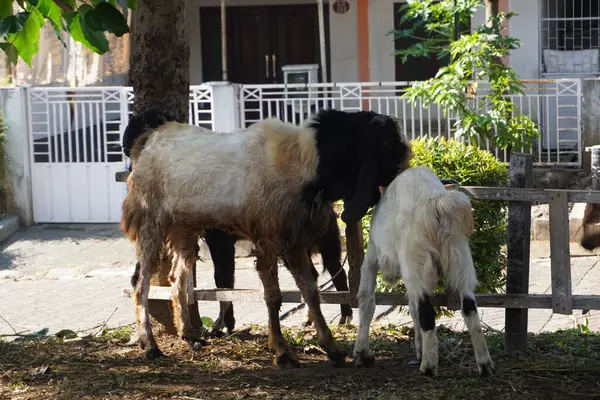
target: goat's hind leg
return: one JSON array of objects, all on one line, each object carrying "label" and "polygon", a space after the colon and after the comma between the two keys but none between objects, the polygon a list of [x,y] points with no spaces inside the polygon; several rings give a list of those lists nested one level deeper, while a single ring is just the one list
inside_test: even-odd
[{"label": "goat's hind leg", "polygon": [[137,257],[140,263],[139,274],[136,284],[134,296],[134,300],[136,319],[137,336],[139,344],[142,350],[145,350],[145,358],[152,359],[162,357],[163,354],[156,343],[152,331],[148,306],[149,306],[149,291],[151,274],[156,268],[159,261],[160,252],[164,238],[158,237],[151,226],[142,226],[137,244]]},{"label": "goat's hind leg", "polygon": [[420,372],[429,376],[437,376],[438,360],[438,340],[435,327],[435,318],[436,314],[430,296],[426,293],[419,294],[414,292],[412,287],[407,285],[407,295],[409,299],[409,311],[414,322],[415,336],[415,343],[417,358],[421,358]]},{"label": "goat's hind leg", "polygon": [[287,262],[287,266],[293,276],[298,287],[299,288],[313,318],[319,339],[320,345],[325,348],[329,359],[334,365],[338,366],[344,364],[345,355],[339,348],[327,324],[320,308],[320,301],[317,283],[312,274],[309,253],[303,248],[296,248],[285,255]]},{"label": "goat's hind leg", "polygon": [[[234,289],[235,267],[235,245],[237,238],[229,233],[215,229],[206,230],[205,236],[205,240],[210,252],[214,267],[214,278],[216,287]],[[221,301],[219,315],[213,326],[211,332],[211,336],[223,336],[222,328],[227,328],[227,333],[231,335],[235,327],[234,309],[231,301]]]},{"label": "goat's hind leg", "polygon": [[277,258],[273,252],[264,249],[257,245],[256,248],[257,257],[256,262],[256,267],[264,289],[265,301],[268,309],[269,329],[269,349],[275,353],[274,364],[281,368],[300,366],[297,355],[289,348],[282,335],[279,314],[282,302],[282,297],[278,279],[278,271]]},{"label": "goat's hind leg", "polygon": [[378,268],[378,261],[375,252],[376,250],[374,246],[369,246],[366,256],[361,267],[361,276],[359,288],[357,296],[359,301],[359,329],[353,353],[354,364],[358,367],[370,367],[374,362],[374,357],[369,347],[369,336],[370,326],[376,309],[375,297],[376,279]]},{"label": "goat's hind leg", "polygon": [[207,341],[200,339],[194,331],[190,318],[188,298],[193,294],[188,292],[188,281],[193,275],[193,269],[196,262],[198,252],[197,245],[198,237],[195,235],[190,235],[184,239],[180,239],[175,243],[173,262],[175,270],[174,277],[174,282],[172,286],[172,304],[179,335],[189,345],[192,350],[198,350],[203,346],[208,345]]},{"label": "goat's hind leg", "polygon": [[[334,285],[337,291],[349,291],[347,274],[343,268],[341,254],[342,254],[340,234],[335,213],[331,210],[330,215],[330,223],[329,228],[318,244],[318,250],[321,254],[323,265],[329,273],[333,280]],[[353,316],[352,307],[348,304],[340,304],[341,316],[338,325],[351,324]]]},{"label": "goat's hind leg", "polygon": [[462,295],[462,316],[469,331],[475,355],[478,370],[481,376],[489,376],[495,372],[495,367],[488,350],[486,341],[481,326],[474,294],[470,290]]}]

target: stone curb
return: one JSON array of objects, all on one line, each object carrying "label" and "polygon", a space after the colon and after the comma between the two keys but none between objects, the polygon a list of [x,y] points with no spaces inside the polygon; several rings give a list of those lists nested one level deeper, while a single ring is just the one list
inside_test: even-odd
[{"label": "stone curb", "polygon": [[20,222],[18,216],[9,214],[0,220],[0,244],[5,242],[15,233],[20,229]]}]

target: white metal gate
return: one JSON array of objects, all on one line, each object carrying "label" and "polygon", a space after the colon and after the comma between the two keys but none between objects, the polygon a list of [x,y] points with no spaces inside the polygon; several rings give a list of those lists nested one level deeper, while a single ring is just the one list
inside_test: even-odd
[{"label": "white metal gate", "polygon": [[[32,188],[34,223],[118,223],[121,216],[121,205],[126,192],[126,185],[115,181],[115,172],[126,170],[126,157],[122,154],[121,141],[122,133],[132,113],[133,92],[131,87],[106,87],[84,88],[46,87],[29,89],[29,128],[31,143]],[[213,129],[212,106],[212,88],[208,86],[195,86],[190,88],[190,123]]]},{"label": "white metal gate", "polygon": [[30,129],[32,148],[32,190],[34,221],[38,223],[67,222],[75,223],[88,222],[93,223],[118,222],[121,214],[121,205],[126,189],[124,185],[115,182],[115,173],[125,169],[125,162],[121,147],[121,124],[128,121],[125,87],[89,88],[62,88],[31,88],[29,94]]}]

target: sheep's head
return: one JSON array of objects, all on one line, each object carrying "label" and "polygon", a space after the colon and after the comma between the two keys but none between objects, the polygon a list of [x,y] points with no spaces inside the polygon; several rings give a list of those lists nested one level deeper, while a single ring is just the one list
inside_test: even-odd
[{"label": "sheep's head", "polygon": [[122,142],[123,151],[126,156],[132,158],[132,154],[137,156],[134,146],[141,150],[149,133],[158,127],[169,121],[174,121],[175,119],[172,115],[154,110],[149,110],[131,118],[124,132]]},{"label": "sheep's head", "polygon": [[370,112],[364,115],[369,119],[368,124],[359,130],[358,151],[361,164],[353,195],[345,202],[344,211],[341,217],[344,222],[351,223],[360,221],[370,207],[376,205],[380,198],[380,186],[387,187],[401,171],[409,167],[409,163],[411,156],[410,144],[401,131],[399,121],[384,115]]},{"label": "sheep's head", "polygon": [[410,144],[403,134],[398,121],[390,117],[370,111],[362,111],[351,113],[334,110],[325,110],[318,113],[311,124],[317,131],[320,159],[319,172],[322,188],[327,191],[330,200],[343,199],[345,203],[342,220],[347,223],[359,222],[370,207],[376,204],[380,198],[379,186],[387,187],[400,171],[407,168],[411,157]]}]

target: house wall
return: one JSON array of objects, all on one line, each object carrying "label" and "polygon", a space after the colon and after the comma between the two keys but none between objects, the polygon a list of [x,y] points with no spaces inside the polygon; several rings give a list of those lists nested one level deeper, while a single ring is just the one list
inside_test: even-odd
[{"label": "house wall", "polygon": [[[338,14],[333,11],[333,1],[325,1],[325,6],[330,8],[330,60],[331,78],[333,82],[346,82],[359,81],[357,34],[357,2],[350,0],[350,8],[345,14]],[[395,81],[394,40],[392,35],[387,35],[394,27],[393,4],[398,0],[369,0],[369,81]],[[527,21],[537,21],[537,0],[501,0],[502,3],[510,2],[511,10],[518,12],[521,16],[514,18],[510,34],[515,35],[523,40],[523,47],[516,51],[511,59],[518,73],[529,79],[538,77],[538,47],[537,22],[533,25]],[[201,6],[218,6],[221,0],[188,0],[188,27],[190,34],[190,53],[191,84],[202,84],[202,58],[200,20]],[[259,5],[314,3],[314,0],[227,0],[227,7]],[[473,18],[472,26],[476,26],[485,22],[485,11],[482,6]]]},{"label": "house wall", "polygon": [[510,28],[510,36],[517,38],[521,40],[521,47],[511,52],[510,59],[510,64],[521,79],[539,79],[540,75],[539,24],[540,13],[538,0],[509,0],[509,10],[518,14],[511,19]]}]

